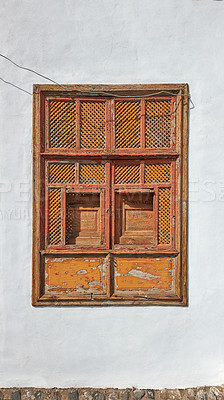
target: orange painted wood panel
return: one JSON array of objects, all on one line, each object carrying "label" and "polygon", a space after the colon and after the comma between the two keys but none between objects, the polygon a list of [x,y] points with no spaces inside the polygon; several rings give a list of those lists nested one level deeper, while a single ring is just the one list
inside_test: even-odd
[{"label": "orange painted wood panel", "polygon": [[129,192],[124,194],[116,193],[116,231],[117,235],[116,242],[122,245],[127,245],[136,244],[134,245],[148,244],[152,245],[154,236],[153,227],[153,197],[151,193],[146,193],[142,192],[134,193]]},{"label": "orange painted wood panel", "polygon": [[115,292],[134,291],[138,293],[145,292],[152,289],[162,289],[166,291],[172,290],[172,271],[174,267],[174,260],[171,258],[158,258],[134,257],[130,258],[116,257],[115,262]]},{"label": "orange painted wood panel", "polygon": [[[171,299],[179,304],[187,305],[187,172],[188,85],[95,86],[69,86],[67,91],[59,87],[34,85],[34,128],[33,265],[33,305],[66,304],[80,305],[85,304],[148,304],[155,301],[166,305]],[[102,90],[110,92],[98,97]]]},{"label": "orange painted wood panel", "polygon": [[91,256],[93,257],[59,258],[46,258],[45,263],[45,287],[46,293],[59,292],[63,293],[86,294],[102,294],[106,292],[105,283],[106,267],[105,258],[97,257]]},{"label": "orange painted wood panel", "polygon": [[67,199],[66,232],[67,239],[66,244],[85,245],[89,246],[94,245],[100,245],[100,194],[88,194],[90,193],[78,195],[76,194],[71,194],[67,195]]}]

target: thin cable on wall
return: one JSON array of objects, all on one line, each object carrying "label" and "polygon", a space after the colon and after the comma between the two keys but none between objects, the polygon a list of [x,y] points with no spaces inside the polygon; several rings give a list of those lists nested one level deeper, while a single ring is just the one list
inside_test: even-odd
[{"label": "thin cable on wall", "polygon": [[[0,53],[0,56],[10,62],[18,68],[22,69],[35,74],[40,77],[49,81],[58,86],[59,86],[67,91],[73,91],[74,93],[74,89],[66,87],[66,86],[60,84],[56,81],[30,68],[22,66],[18,64],[14,61],[8,57]],[[174,96],[174,93],[164,90],[162,91],[158,91],[155,93],[148,93],[150,94],[140,96],[140,95],[134,97],[141,98],[146,98],[159,95],[162,94],[168,94]],[[24,89],[10,82],[6,81],[2,78],[0,76],[0,78],[3,82],[11,85],[15,87],[20,90],[24,91],[30,95],[32,95],[33,94]],[[194,109],[195,107],[190,95],[186,94],[175,94],[175,96],[182,97],[188,97],[190,102],[192,106],[190,109]],[[94,90],[94,94],[97,94],[107,96],[114,97],[114,94],[104,91],[95,91]],[[88,91],[84,90],[75,89],[76,92],[83,94],[88,94],[92,95],[93,93],[93,92]],[[123,98],[127,98],[131,96],[119,95],[119,97]]]},{"label": "thin cable on wall", "polygon": [[33,94],[28,91],[16,85],[11,82],[7,81],[1,77],[0,78],[1,81],[14,87],[32,96],[32,95]]}]

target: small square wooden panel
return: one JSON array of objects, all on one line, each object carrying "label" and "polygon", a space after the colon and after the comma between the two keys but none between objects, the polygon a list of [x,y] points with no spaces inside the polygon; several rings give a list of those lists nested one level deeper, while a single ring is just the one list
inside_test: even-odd
[{"label": "small square wooden panel", "polygon": [[152,246],[154,242],[153,215],[153,196],[151,193],[139,192],[133,192],[121,193],[117,192],[116,195],[116,230],[117,232],[116,243],[123,245],[137,245],[147,244]]},{"label": "small square wooden panel", "polygon": [[63,88],[51,85],[34,85],[33,130],[33,283],[33,306],[53,305],[176,305],[187,306],[187,154],[188,132],[188,107],[189,93],[187,84],[167,84],[163,85],[71,85]]},{"label": "small square wooden panel", "polygon": [[87,193],[88,194],[68,194],[66,200],[66,244],[83,245],[89,246],[92,245],[100,244],[100,195],[95,193],[91,194]]}]

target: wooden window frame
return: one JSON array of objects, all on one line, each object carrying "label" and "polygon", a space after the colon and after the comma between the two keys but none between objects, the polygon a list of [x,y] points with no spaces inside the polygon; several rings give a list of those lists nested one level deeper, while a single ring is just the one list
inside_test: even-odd
[{"label": "wooden window frame", "polygon": [[[188,130],[189,108],[189,89],[187,84],[153,84],[151,85],[66,85],[62,86],[48,85],[34,85],[33,90],[33,262],[32,285],[32,305],[37,306],[65,305],[69,306],[118,305],[167,305],[184,306],[188,305],[187,282],[187,259],[188,223],[187,219],[188,195]],[[89,192],[90,188],[97,193],[103,193],[103,199],[106,210],[110,201],[110,195],[104,186],[109,185],[108,176],[114,176],[114,165],[120,162],[119,157],[124,160],[129,160],[129,155],[140,164],[140,179],[143,180],[143,169],[141,165],[148,162],[158,163],[170,160],[173,176],[178,170],[177,184],[173,186],[169,183],[161,185],[171,187],[172,196],[171,207],[175,208],[178,201],[178,211],[175,215],[175,229],[173,223],[170,230],[177,229],[176,233],[172,236],[176,242],[171,246],[161,245],[152,250],[140,250],[138,256],[143,259],[150,256],[154,262],[159,256],[162,261],[166,257],[175,257],[175,278],[173,291],[169,293],[160,292],[150,293],[144,296],[136,296],[135,291],[120,292],[113,289],[114,269],[110,263],[111,257],[118,260],[123,256],[125,260],[131,258],[129,251],[120,251],[110,247],[110,229],[114,232],[114,221],[111,225],[110,213],[105,214],[105,225],[112,227],[105,233],[105,243],[98,247],[89,247],[85,249],[77,249],[73,246],[66,246],[64,241],[60,247],[55,246],[48,247],[46,242],[48,214],[46,205],[48,201],[43,183],[46,177],[47,171],[42,165],[43,161],[47,167],[50,162],[62,162],[68,160],[85,160],[88,154],[88,160],[102,160],[112,153],[116,156],[112,160],[112,173],[107,171],[105,185],[94,184],[82,189],[75,183],[69,184],[70,192]],[[44,115],[49,112],[47,99],[72,101],[76,100],[76,108],[80,111],[80,100],[105,102],[107,123],[105,128],[106,132],[105,148],[97,149],[80,149],[80,128],[76,133],[77,150],[63,148],[53,149],[49,147],[48,134],[49,127]],[[53,256],[68,258],[75,255],[81,258],[87,256],[104,257],[106,261],[104,266],[107,276],[102,293],[98,295],[78,295],[61,293],[45,294],[45,273],[44,258]],[[160,99],[167,98],[166,95],[176,98],[175,112],[177,120],[175,146],[173,141],[170,148],[145,148],[145,120],[144,103],[141,98],[145,97],[149,99],[153,96]],[[107,132],[114,132],[115,119],[114,121],[115,107],[113,97],[117,101],[125,101],[126,96],[128,100],[140,98],[141,110],[141,133],[140,140],[142,148],[138,148],[134,159],[133,155],[137,149],[131,148],[114,150],[114,137]],[[115,184],[112,193],[112,214],[114,210],[114,195],[116,191],[128,190],[141,191],[135,184],[131,184],[125,189]],[[150,190],[158,193],[158,184],[142,183],[142,191]],[[65,231],[65,216],[63,214],[61,230]],[[65,204],[65,189],[62,189],[62,204]],[[155,214],[158,210],[158,203],[154,210]],[[77,112],[77,120],[81,112]],[[51,187],[57,187],[56,183]]]}]

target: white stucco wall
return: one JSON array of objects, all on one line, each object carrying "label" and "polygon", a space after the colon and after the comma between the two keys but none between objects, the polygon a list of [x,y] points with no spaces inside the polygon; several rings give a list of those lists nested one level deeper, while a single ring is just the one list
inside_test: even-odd
[{"label": "white stucco wall", "polygon": [[[0,158],[0,199],[1,261],[0,284],[0,386],[25,386],[66,387],[71,386],[118,387],[134,386],[156,388],[219,384],[224,383],[224,271],[223,252],[224,230],[224,158],[223,65],[224,1],[212,0],[5,0],[0,0],[1,52],[23,65],[34,69],[62,83],[189,83],[195,109],[190,112],[190,136],[189,157],[190,169],[189,238],[189,308],[162,307],[60,308],[32,308],[31,303],[31,179],[32,97],[0,81],[0,129],[1,135]],[[0,57],[0,77],[32,92],[32,84],[47,82],[33,74],[19,69]]]}]

